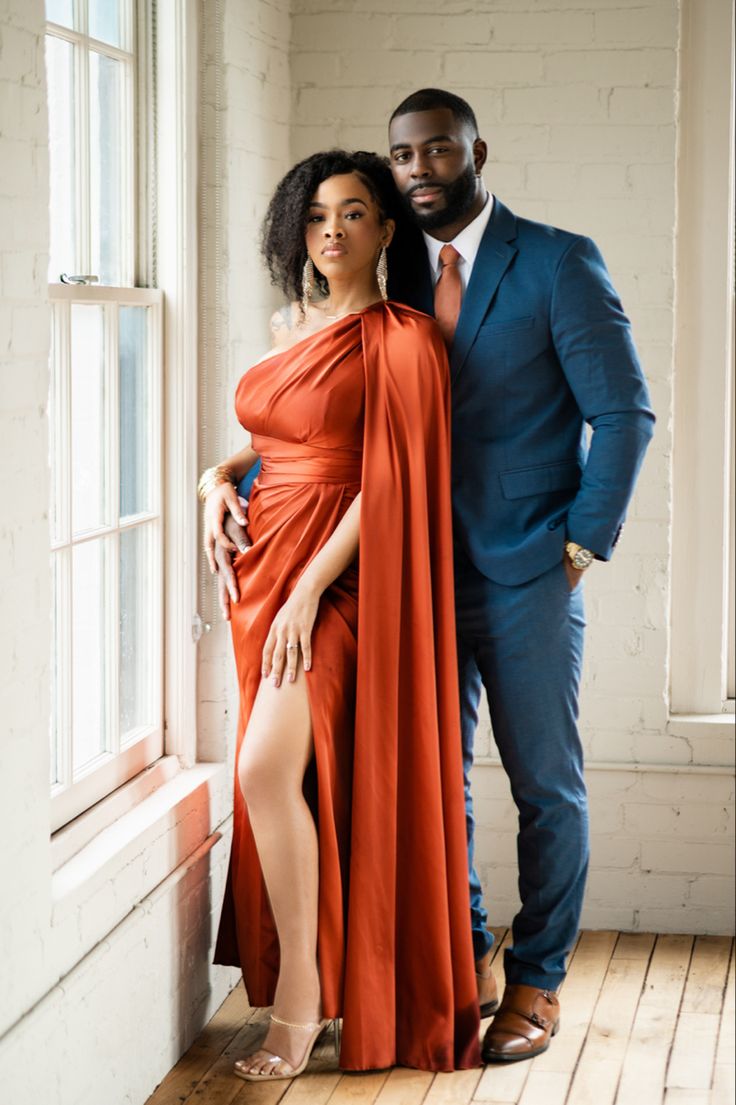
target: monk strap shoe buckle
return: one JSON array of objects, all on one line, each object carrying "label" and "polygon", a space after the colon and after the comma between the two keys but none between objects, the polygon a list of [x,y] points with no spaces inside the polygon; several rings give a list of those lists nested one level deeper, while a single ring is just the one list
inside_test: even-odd
[{"label": "monk strap shoe buckle", "polygon": [[532,1011],[528,1018],[531,1022],[544,1030],[546,1030],[550,1024],[550,1020]]}]

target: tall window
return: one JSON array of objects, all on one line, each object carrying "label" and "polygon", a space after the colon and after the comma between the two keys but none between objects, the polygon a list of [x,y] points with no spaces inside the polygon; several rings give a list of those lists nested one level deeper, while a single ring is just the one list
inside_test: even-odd
[{"label": "tall window", "polygon": [[145,21],[148,7],[130,0],[47,0],[46,44],[50,142],[50,296],[52,307],[51,419],[53,616],[51,779],[53,828],[66,823],[159,757],[163,751],[162,692],[162,356],[160,291],[132,286],[139,266],[135,251],[147,182],[139,177],[142,126],[136,108],[143,77],[138,66],[136,17]]}]

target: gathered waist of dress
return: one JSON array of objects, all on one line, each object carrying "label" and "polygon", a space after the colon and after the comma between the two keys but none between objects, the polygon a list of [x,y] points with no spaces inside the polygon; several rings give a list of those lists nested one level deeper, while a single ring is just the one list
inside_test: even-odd
[{"label": "gathered waist of dress", "polygon": [[295,442],[288,442],[253,434],[252,447],[261,456],[261,468],[257,479],[260,487],[269,487],[284,484],[360,484],[362,468],[362,451],[345,448],[322,448]]}]

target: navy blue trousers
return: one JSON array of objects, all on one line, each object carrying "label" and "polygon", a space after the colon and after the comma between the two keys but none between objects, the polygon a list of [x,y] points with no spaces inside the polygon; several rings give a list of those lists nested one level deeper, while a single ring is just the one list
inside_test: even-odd
[{"label": "navy blue trousers", "polygon": [[486,690],[495,741],[518,809],[517,843],[521,907],[512,924],[513,945],[504,952],[506,982],[556,990],[565,975],[565,961],[577,935],[589,857],[587,798],[583,775],[583,755],[577,725],[584,628],[582,582],[571,593],[562,562],[533,580],[514,588],[494,583],[477,570],[460,548],[455,550],[457,632],[473,942],[477,960],[493,946],[481,886],[474,864],[474,825],[470,777],[481,690]]}]

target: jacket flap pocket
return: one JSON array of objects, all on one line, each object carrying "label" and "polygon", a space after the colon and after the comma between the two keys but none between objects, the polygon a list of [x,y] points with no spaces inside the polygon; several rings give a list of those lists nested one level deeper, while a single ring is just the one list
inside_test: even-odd
[{"label": "jacket flap pocket", "polygon": [[514,499],[536,494],[541,494],[571,488],[576,488],[580,485],[581,470],[576,461],[565,461],[556,463],[506,471],[499,474],[503,494],[506,499]]}]

